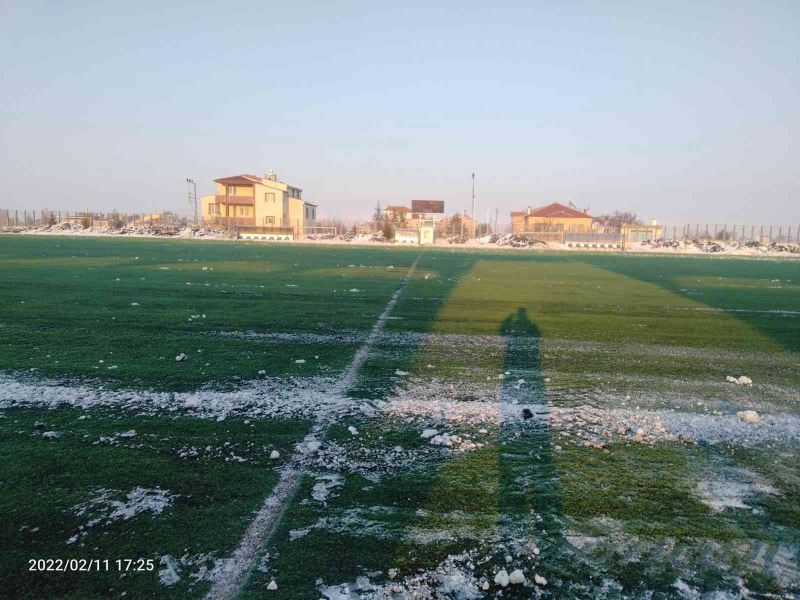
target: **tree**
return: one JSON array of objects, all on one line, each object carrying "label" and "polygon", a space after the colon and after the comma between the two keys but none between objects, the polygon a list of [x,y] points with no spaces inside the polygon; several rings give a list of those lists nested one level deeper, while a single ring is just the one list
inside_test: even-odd
[{"label": "tree", "polygon": [[394,226],[390,221],[386,221],[383,226],[383,235],[386,240],[393,240],[395,237],[395,230]]},{"label": "tree", "polygon": [[641,224],[641,221],[637,217],[636,213],[618,211],[614,211],[612,214],[608,214],[595,217],[594,221],[603,227],[618,228],[627,225],[632,225]]},{"label": "tree", "polygon": [[108,220],[110,228],[116,230],[121,229],[124,225],[123,220],[118,211],[114,210],[109,216]]},{"label": "tree", "polygon": [[383,221],[383,212],[381,208],[380,202],[379,200],[376,204],[375,210],[373,216],[373,221],[377,223],[378,222]]},{"label": "tree", "polygon": [[456,213],[446,221],[445,231],[445,235],[450,236],[459,236],[463,234],[467,234],[469,230],[468,225],[463,217],[462,213]]}]

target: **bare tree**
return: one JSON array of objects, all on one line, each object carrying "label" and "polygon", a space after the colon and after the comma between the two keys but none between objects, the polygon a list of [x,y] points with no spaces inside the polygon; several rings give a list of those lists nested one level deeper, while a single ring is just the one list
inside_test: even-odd
[{"label": "bare tree", "polygon": [[109,226],[111,229],[118,230],[124,226],[124,222],[121,216],[117,210],[115,210],[109,215],[108,220]]},{"label": "bare tree", "polygon": [[604,227],[610,227],[619,228],[626,225],[637,225],[641,223],[636,214],[637,213],[619,211],[615,211],[612,213],[599,216],[594,218],[595,222]]}]

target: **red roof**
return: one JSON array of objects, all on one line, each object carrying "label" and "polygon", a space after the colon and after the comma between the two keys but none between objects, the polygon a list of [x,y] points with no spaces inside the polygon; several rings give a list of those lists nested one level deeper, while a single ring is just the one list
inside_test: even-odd
[{"label": "red roof", "polygon": [[533,209],[529,213],[526,211],[518,211],[510,213],[513,216],[525,216],[529,214],[534,217],[555,218],[592,218],[589,214],[557,202],[555,202],[545,206]]},{"label": "red roof", "polygon": [[261,182],[260,178],[254,175],[244,174],[240,175],[232,176],[213,180],[217,183],[228,185],[250,185],[254,182]]},{"label": "red roof", "polygon": [[394,212],[410,212],[410,209],[404,206],[398,206],[400,205],[396,206],[388,206],[383,210],[388,210]]}]

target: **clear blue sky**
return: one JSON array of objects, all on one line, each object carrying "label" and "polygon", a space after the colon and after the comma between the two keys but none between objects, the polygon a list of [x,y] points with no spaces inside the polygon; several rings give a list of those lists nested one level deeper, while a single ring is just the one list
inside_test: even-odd
[{"label": "clear blue sky", "polygon": [[323,213],[351,217],[370,214],[375,203],[404,203],[413,198],[444,199],[449,212],[470,206],[470,173],[477,172],[478,213],[499,207],[505,221],[509,210],[570,199],[595,213],[621,209],[666,222],[800,223],[800,2],[465,2],[197,2],[174,8],[171,2],[41,2],[3,0],[0,6],[0,132],[0,207],[68,209],[175,210],[187,213],[185,177],[196,178],[200,194],[211,193],[214,177],[275,169],[281,179],[303,188]]}]

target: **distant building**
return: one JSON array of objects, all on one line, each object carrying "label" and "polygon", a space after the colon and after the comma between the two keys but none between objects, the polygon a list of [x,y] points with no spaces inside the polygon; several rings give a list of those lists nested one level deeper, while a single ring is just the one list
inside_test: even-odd
[{"label": "distant building", "polygon": [[408,207],[396,205],[392,205],[384,208],[383,213],[385,219],[396,222],[407,221],[409,218],[411,210]]},{"label": "distant building", "polygon": [[263,177],[245,174],[215,179],[216,194],[202,197],[202,218],[204,224],[214,226],[284,230],[284,233],[302,234],[305,228],[315,226],[317,204],[302,199],[302,189],[279,181],[275,173],[270,171]]},{"label": "distant building", "polygon": [[463,212],[447,217],[445,217],[436,222],[435,226],[437,234],[444,237],[459,236],[471,236],[476,226],[476,221]]},{"label": "distant building", "polygon": [[530,207],[524,211],[511,212],[512,233],[552,232],[588,233],[592,231],[592,219],[587,210],[583,211],[555,202],[535,209]]},{"label": "distant building", "polygon": [[639,224],[634,224],[624,225],[621,229],[621,233],[624,237],[626,243],[630,243],[641,242],[646,240],[650,241],[663,238],[663,227],[654,220],[651,225]]}]

